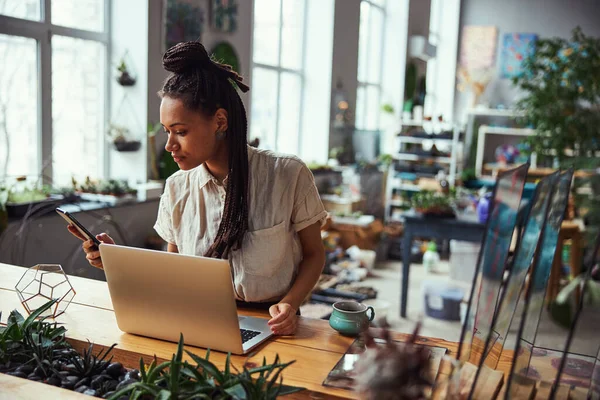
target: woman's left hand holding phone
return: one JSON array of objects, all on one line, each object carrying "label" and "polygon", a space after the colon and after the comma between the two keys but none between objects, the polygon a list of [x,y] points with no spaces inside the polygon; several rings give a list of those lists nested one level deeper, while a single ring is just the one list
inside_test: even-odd
[{"label": "woman's left hand holding phone", "polygon": [[[86,253],[86,258],[91,265],[97,268],[103,269],[102,261],[99,250],[92,240],[86,238],[72,225],[68,225],[69,232],[75,236],[83,241],[82,247],[84,252]],[[102,233],[95,236],[102,243],[111,244],[115,244],[114,240],[106,233]]]}]

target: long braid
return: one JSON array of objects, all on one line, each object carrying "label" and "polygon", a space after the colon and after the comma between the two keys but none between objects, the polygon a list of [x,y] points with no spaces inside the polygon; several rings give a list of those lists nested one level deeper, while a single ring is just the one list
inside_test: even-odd
[{"label": "long braid", "polygon": [[198,42],[184,42],[170,48],[163,57],[163,65],[166,70],[172,73],[165,82],[160,95],[182,100],[185,106],[192,110],[199,110],[211,117],[220,107],[228,112],[228,127],[226,135],[229,150],[228,159],[229,165],[223,216],[214,242],[204,255],[215,258],[225,258],[231,249],[236,249],[241,246],[244,235],[248,229],[248,165],[247,142],[247,121],[245,109],[240,97],[232,82],[243,92],[249,91],[249,87],[243,83],[243,78],[228,66],[211,60],[202,44]]}]

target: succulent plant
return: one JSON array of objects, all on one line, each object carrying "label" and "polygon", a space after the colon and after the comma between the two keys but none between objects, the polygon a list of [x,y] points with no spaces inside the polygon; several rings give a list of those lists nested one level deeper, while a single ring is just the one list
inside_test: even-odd
[{"label": "succulent plant", "polygon": [[[415,344],[420,326],[420,322],[415,329],[408,342],[404,343],[398,343],[393,341],[387,328],[370,329],[364,334],[367,349],[355,364],[355,388],[361,394],[361,398],[382,400],[393,399],[425,399],[428,392],[432,388],[434,380],[430,372],[430,352],[426,347]],[[375,338],[383,339],[384,344],[375,344]]]}]

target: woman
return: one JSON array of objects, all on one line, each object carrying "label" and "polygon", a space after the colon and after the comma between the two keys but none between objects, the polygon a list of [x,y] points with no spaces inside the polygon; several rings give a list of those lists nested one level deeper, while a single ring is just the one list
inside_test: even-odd
[{"label": "woman", "polygon": [[[319,229],[327,215],[320,200],[311,172],[298,158],[255,149],[247,145],[247,121],[244,106],[234,86],[245,92],[249,89],[242,81],[241,77],[228,66],[211,61],[204,47],[198,42],[179,43],[167,51],[163,58],[163,66],[170,73],[161,91],[160,119],[168,138],[165,149],[171,153],[181,170],[167,179],[159,207],[155,230],[168,244],[168,251],[186,254],[229,259],[232,267],[234,289],[239,305],[265,306],[273,318],[268,322],[274,334],[289,335],[296,331],[298,309],[317,281],[324,265],[324,252]],[[100,254],[91,241],[84,241],[83,248],[91,265],[102,268]],[[115,244],[106,233],[97,236],[101,242]],[[69,227],[70,232],[81,238],[75,228]]]}]

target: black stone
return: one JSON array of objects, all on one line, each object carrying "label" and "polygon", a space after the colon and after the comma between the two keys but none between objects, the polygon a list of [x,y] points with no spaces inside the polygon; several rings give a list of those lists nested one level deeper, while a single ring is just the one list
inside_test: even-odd
[{"label": "black stone", "polygon": [[28,375],[22,372],[14,371],[12,372],[8,372],[7,375],[13,376],[26,379]]},{"label": "black stone", "polygon": [[78,387],[73,391],[80,393],[84,393],[87,389],[88,391],[89,387],[85,385],[83,385]]},{"label": "black stone", "polygon": [[114,394],[116,392],[114,391],[110,391],[106,392],[103,396],[103,398],[107,399],[108,398]]},{"label": "black stone", "polygon": [[33,373],[35,373],[38,377],[43,378],[47,377],[46,376],[46,374],[43,368],[39,366],[38,366],[34,369]]},{"label": "black stone", "polygon": [[132,379],[138,381],[140,380],[139,371],[137,370],[132,370],[126,373],[123,380],[127,380]]},{"label": "black stone", "polygon": [[21,372],[27,375],[31,374],[33,372],[34,368],[32,365],[22,365],[16,369],[16,372]]},{"label": "black stone", "polygon": [[118,391],[125,387],[129,385],[137,382],[136,380],[132,379],[126,379],[122,381],[117,385],[116,390]]},{"label": "black stone", "polygon": [[106,373],[112,377],[113,378],[118,378],[121,374],[123,369],[123,365],[122,364],[118,362],[114,362],[109,365],[106,369]]},{"label": "black stone", "polygon": [[51,385],[56,386],[60,386],[61,384],[61,379],[55,376],[51,376],[53,377],[48,378],[46,382]]},{"label": "black stone", "polygon": [[92,389],[88,389],[82,393],[85,395],[94,396],[96,396],[97,392],[96,390]]},{"label": "black stone", "polygon": [[102,375],[98,375],[100,376],[95,376],[91,381],[91,388],[95,389],[99,389],[106,380],[106,378]]},{"label": "black stone", "polygon": [[42,380],[43,379],[34,374],[32,374],[28,376],[27,379],[32,381],[41,382]]},{"label": "black stone", "polygon": [[73,390],[74,388],[74,383],[64,380],[61,383],[61,388],[67,389],[69,390]]},{"label": "black stone", "polygon": [[90,379],[86,377],[81,379],[75,384],[75,388],[80,388],[78,387],[84,386],[87,388],[90,383]]}]

